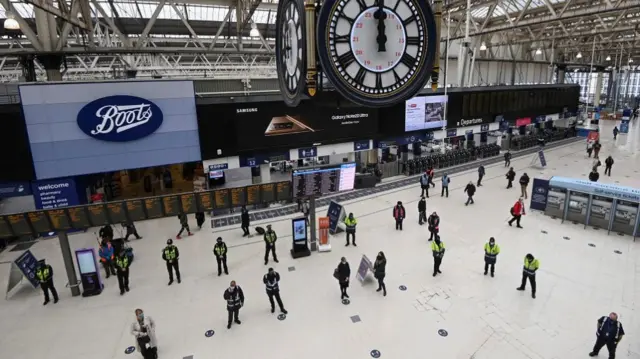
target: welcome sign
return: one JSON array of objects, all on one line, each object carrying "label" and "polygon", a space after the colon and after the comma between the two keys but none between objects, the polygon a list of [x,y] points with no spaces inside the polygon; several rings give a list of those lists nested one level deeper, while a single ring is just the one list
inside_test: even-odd
[{"label": "welcome sign", "polygon": [[90,102],[79,111],[77,118],[78,125],[83,132],[89,136],[102,141],[119,142],[126,142],[141,139],[153,133],[163,124],[163,114],[160,108],[153,102],[139,97],[118,95],[101,98]]}]

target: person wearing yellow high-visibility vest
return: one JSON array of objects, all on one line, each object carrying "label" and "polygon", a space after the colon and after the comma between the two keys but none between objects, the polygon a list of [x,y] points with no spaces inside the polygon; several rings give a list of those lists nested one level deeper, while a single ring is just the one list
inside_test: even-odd
[{"label": "person wearing yellow high-visibility vest", "polygon": [[441,274],[440,267],[445,251],[445,247],[444,243],[440,241],[440,236],[437,235],[435,239],[431,244],[431,248],[433,253],[434,261],[434,265],[433,274],[434,278],[437,274]]},{"label": "person wearing yellow high-visibility vest", "polygon": [[277,240],[277,235],[272,229],[271,225],[267,225],[267,229],[264,234],[265,248],[265,257],[264,255],[265,265],[268,265],[268,260],[269,252],[272,252],[273,260],[277,263],[279,262],[277,258],[275,244]]},{"label": "person wearing yellow high-visibility vest", "polygon": [[357,220],[354,218],[353,213],[349,213],[348,217],[344,220],[344,221],[346,228],[346,246],[350,246],[350,242],[349,237],[351,236],[352,241],[354,246],[358,246],[356,244],[356,238],[355,234],[356,230]]},{"label": "person wearing yellow high-visibility vest", "polygon": [[494,277],[495,268],[495,264],[497,259],[497,256],[500,252],[500,248],[495,242],[495,238],[491,237],[488,243],[485,243],[484,249],[485,253],[484,260],[485,260],[484,275],[488,275],[489,266],[491,270],[491,277]]},{"label": "person wearing yellow high-visibility vest", "polygon": [[178,283],[181,283],[181,280],[179,266],[179,251],[177,247],[173,243],[172,239],[167,239],[167,246],[163,249],[162,256],[163,260],[165,260],[167,269],[169,276],[170,281],[169,281],[168,285],[171,285],[173,282],[173,271],[175,270],[176,277]]},{"label": "person wearing yellow high-visibility vest", "polygon": [[58,303],[59,299],[57,291],[54,286],[53,279],[53,270],[51,266],[45,263],[45,259],[37,262],[36,276],[40,284],[40,286],[44,294],[44,301],[43,305],[47,305],[50,301],[49,294],[48,292],[50,291],[54,299],[54,303]]},{"label": "person wearing yellow high-visibility vest", "polygon": [[214,246],[213,251],[216,258],[218,271],[218,276],[221,276],[222,272],[222,267],[224,267],[224,271],[228,276],[227,257],[227,245],[223,241],[221,237],[218,237]]},{"label": "person wearing yellow high-visibility vest", "polygon": [[524,291],[526,287],[526,282],[528,278],[532,288],[532,298],[536,298],[535,294],[536,292],[536,272],[539,268],[539,261],[530,253],[525,256],[521,286],[516,289],[520,291]]},{"label": "person wearing yellow high-visibility vest", "polygon": [[118,254],[116,258],[116,272],[120,291],[120,295],[123,295],[125,291],[129,293],[129,270],[130,262],[124,250],[121,250]]}]

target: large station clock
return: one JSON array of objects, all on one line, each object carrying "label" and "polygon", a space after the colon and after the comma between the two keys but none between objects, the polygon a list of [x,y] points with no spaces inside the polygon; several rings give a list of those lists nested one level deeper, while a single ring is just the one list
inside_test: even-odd
[{"label": "large station clock", "polygon": [[306,58],[307,56],[305,34],[305,19],[304,4],[303,0],[280,0],[278,6],[276,21],[276,64],[278,73],[279,87],[282,93],[284,101],[287,105],[293,107],[297,106],[300,102],[305,89],[306,79]]},{"label": "large station clock", "polygon": [[318,16],[317,25],[317,38],[318,54],[322,71],[340,94],[354,103],[371,107],[382,107],[401,102],[413,96],[423,89],[428,80],[434,62],[436,47],[436,26],[431,8],[426,0],[325,0]]}]

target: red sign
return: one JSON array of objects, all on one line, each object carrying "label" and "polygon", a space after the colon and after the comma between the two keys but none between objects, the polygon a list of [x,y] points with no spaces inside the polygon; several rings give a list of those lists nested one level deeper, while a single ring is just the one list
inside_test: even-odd
[{"label": "red sign", "polygon": [[516,119],[516,126],[525,126],[531,124],[531,118],[519,118],[521,119]]}]

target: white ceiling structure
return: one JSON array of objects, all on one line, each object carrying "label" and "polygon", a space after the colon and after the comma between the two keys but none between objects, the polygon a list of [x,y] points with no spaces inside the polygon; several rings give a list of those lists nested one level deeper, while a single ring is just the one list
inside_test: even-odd
[{"label": "white ceiling structure", "polygon": [[[9,22],[0,28],[0,82],[15,82],[21,80],[30,62],[38,80],[54,79],[59,64],[62,81],[121,78],[130,70],[135,70],[138,77],[181,77],[223,79],[276,79],[274,44],[277,0],[193,0],[178,2],[162,0],[0,0],[0,21]],[[477,52],[477,61],[519,61],[564,63],[589,66],[593,52],[595,65],[612,66],[616,60],[623,65],[640,64],[640,0],[473,0],[469,12],[466,0],[444,1],[442,36],[444,46],[448,24],[452,47],[464,40],[468,12],[470,48],[487,50]]]}]

